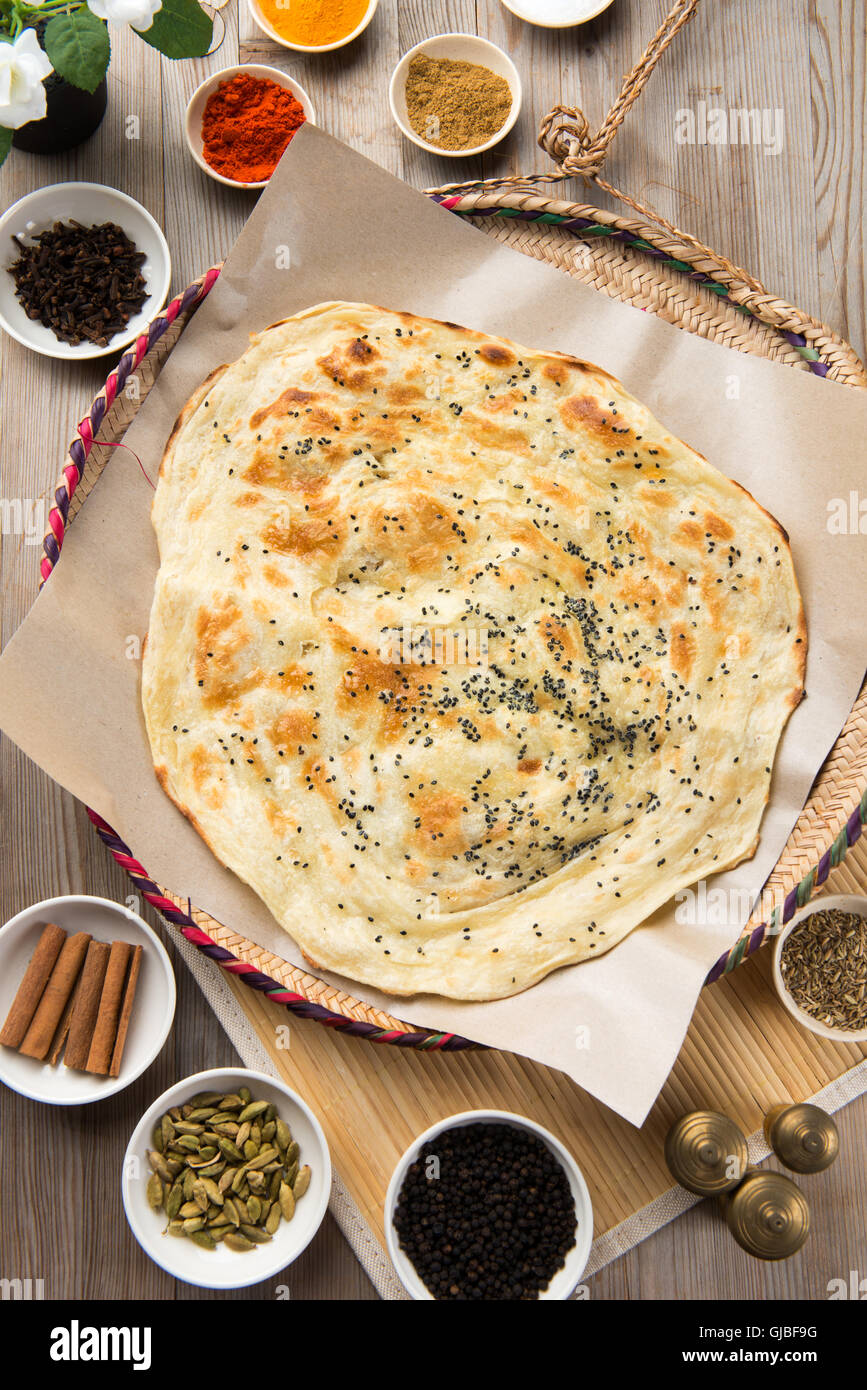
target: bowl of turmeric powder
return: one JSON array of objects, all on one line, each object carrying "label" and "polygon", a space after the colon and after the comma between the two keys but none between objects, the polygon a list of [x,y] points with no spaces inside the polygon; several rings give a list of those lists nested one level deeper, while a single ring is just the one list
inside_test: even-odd
[{"label": "bowl of turmeric powder", "polygon": [[186,111],[185,132],[188,147],[196,163],[213,179],[228,186],[249,189],[264,188],[291,139],[305,121],[316,122],[311,98],[300,84],[281,70],[264,65],[245,64],[220,70],[209,77],[193,93]]},{"label": "bowl of turmeric powder", "polygon": [[290,0],[248,0],[248,7],[255,22],[267,35],[286,48],[307,53],[328,52],[342,47],[356,39],[368,26],[377,8],[378,0]]}]

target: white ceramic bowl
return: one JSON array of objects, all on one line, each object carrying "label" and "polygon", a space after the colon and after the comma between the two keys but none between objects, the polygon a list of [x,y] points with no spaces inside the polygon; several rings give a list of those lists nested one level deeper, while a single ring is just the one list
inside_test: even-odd
[{"label": "white ceramic bowl", "polygon": [[[319,1121],[301,1097],[277,1078],[239,1067],[204,1071],[184,1079],[158,1097],[143,1116],[132,1135],[125,1155],[122,1177],[122,1195],[126,1215],[136,1240],[155,1263],[173,1276],[195,1286],[225,1290],[246,1287],[274,1277],[300,1255],[318,1231],[326,1212],[331,1189],[331,1164],[327,1142]],[[246,1253],[230,1251],[221,1242],[215,1251],[204,1250],[188,1239],[165,1234],[166,1213],[153,1211],[146,1200],[146,1185],[151,1172],[147,1157],[154,1125],[171,1106],[182,1105],[198,1092],[209,1090],[235,1092],[245,1084],[257,1099],[264,1099],[274,1104],[300,1146],[300,1162],[311,1167],[311,1181],[290,1222],[282,1221],[271,1242]]]},{"label": "white ceramic bowl", "polygon": [[796,913],[790,923],[776,938],[773,957],[773,977],[778,996],[786,1009],[797,1022],[817,1035],[839,1042],[858,1043],[867,1041],[867,1029],[852,1031],[832,1028],[822,1023],[804,1010],[797,1004],[787,989],[781,969],[781,959],[784,943],[795,927],[807,917],[817,912],[837,909],[867,918],[867,898],[853,895],[821,895]]},{"label": "white ceramic bowl", "polygon": [[[7,333],[25,346],[45,356],[73,360],[86,360],[117,354],[144,331],[166,301],[171,278],[171,263],[169,249],[162,231],[150,213],[140,204],[122,192],[100,184],[70,182],[47,186],[25,196],[6,210],[0,218],[0,325]],[[15,235],[27,240],[58,221],[70,222],[71,219],[88,226],[110,221],[120,227],[146,258],[142,266],[148,296],[140,311],[129,320],[127,327],[102,348],[86,343],[71,345],[57,339],[51,329],[28,318],[16,296],[14,281],[7,271],[20,254],[10,239]]]},{"label": "white ceramic bowl", "polygon": [[281,70],[266,65],[252,64],[242,64],[222,69],[210,75],[194,92],[187,106],[185,118],[185,133],[187,145],[195,161],[208,176],[226,186],[243,189],[261,189],[267,186],[267,180],[247,183],[229,178],[216,171],[205,159],[203,153],[202,122],[205,105],[212,93],[222,84],[241,73],[260,78],[269,79],[292,93],[303,108],[307,122],[315,123],[315,111],[309,95],[300,84]]},{"label": "white ceramic bowl", "polygon": [[404,1287],[414,1300],[433,1301],[433,1296],[419,1276],[413,1264],[401,1248],[394,1222],[397,1200],[409,1167],[427,1141],[450,1129],[477,1123],[506,1124],[529,1131],[539,1137],[559,1161],[566,1173],[574,1199],[576,1214],[576,1243],[566,1256],[564,1265],[554,1276],[549,1285],[538,1297],[544,1300],[566,1300],[575,1291],[588,1260],[593,1238],[593,1216],[590,1195],[579,1165],[562,1143],[551,1133],[531,1120],[510,1112],[487,1110],[460,1112],[435,1124],[418,1136],[400,1158],[389,1183],[385,1201],[385,1230],[388,1253]]},{"label": "white ceramic bowl", "polygon": [[126,1088],[152,1063],[162,1049],[172,1025],[176,1000],[175,980],[170,960],[159,938],[137,914],[116,902],[96,897],[73,895],[46,900],[21,911],[0,930],[0,1020],[5,1019],[45,924],[54,923],[68,932],[87,931],[102,941],[123,940],[143,947],[139,979],[119,1077],[101,1077],[65,1068],[62,1059],[56,1066],[20,1055],[9,1048],[0,1046],[0,1079],[17,1092],[32,1099],[56,1105],[79,1105],[101,1100]]},{"label": "white ceramic bowl", "polygon": [[[596,17],[610,7],[614,0],[567,0],[554,0],[550,5],[551,16],[546,18],[537,13],[535,5],[522,4],[522,0],[500,0],[504,7],[518,18],[535,26],[556,29],[570,28],[584,23]],[[537,0],[539,9],[543,9],[543,0]],[[556,13],[559,11],[566,11],[565,17]]]},{"label": "white ceramic bowl", "polygon": [[[447,33],[424,40],[406,52],[394,70],[389,85],[389,103],[393,118],[404,135],[416,145],[434,154],[449,157],[467,157],[481,153],[497,145],[513,128],[520,113],[522,98],[522,85],[517,69],[505,52],[494,44],[483,38],[463,33]],[[409,120],[406,98],[406,83],[410,61],[420,53],[432,58],[462,61],[484,66],[507,81],[512,95],[511,110],[503,126],[485,143],[466,149],[454,150],[444,149],[420,137],[413,128]]]},{"label": "white ceramic bowl", "polygon": [[331,43],[314,46],[304,46],[289,41],[276,30],[264,16],[255,0],[248,0],[248,8],[256,24],[270,37],[285,48],[298,52],[309,54],[326,53],[343,47],[355,40],[369,25],[378,6],[378,0],[371,0],[362,19],[356,27],[344,37]]}]

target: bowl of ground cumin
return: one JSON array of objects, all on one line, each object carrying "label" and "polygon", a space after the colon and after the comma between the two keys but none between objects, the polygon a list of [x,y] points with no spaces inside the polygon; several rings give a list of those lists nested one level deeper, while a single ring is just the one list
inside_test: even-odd
[{"label": "bowl of ground cumin", "polygon": [[393,118],[404,135],[423,150],[449,157],[462,157],[479,154],[493,147],[511,131],[520,113],[522,94],[520,76],[508,55],[490,41],[468,34],[447,33],[422,41],[405,54],[393,72],[388,95]]},{"label": "bowl of ground cumin", "polygon": [[193,93],[186,111],[185,132],[188,147],[196,163],[213,179],[228,186],[249,189],[264,189],[290,140],[305,121],[315,122],[315,113],[310,97],[301,85],[282,71],[265,65],[245,64],[221,70],[211,75]]},{"label": "bowl of ground cumin", "polygon": [[798,911],[776,940],[773,963],[774,982],[781,1003],[797,1022],[818,1035],[838,1042],[867,1043],[867,898],[851,895],[819,895],[815,901]]}]

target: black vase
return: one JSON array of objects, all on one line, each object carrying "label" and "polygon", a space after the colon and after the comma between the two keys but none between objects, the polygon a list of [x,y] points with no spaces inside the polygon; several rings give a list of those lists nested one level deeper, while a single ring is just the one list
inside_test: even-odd
[{"label": "black vase", "polygon": [[92,94],[69,83],[53,72],[44,81],[47,97],[46,117],[25,124],[15,131],[12,142],[13,147],[30,153],[50,155],[69,150],[87,140],[97,129],[105,114],[107,102],[107,81],[103,79]]}]

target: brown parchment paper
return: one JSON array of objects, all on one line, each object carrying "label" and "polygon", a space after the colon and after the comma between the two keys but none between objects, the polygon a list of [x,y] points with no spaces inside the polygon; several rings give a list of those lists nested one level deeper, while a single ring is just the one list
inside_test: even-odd
[{"label": "brown parchment paper", "polygon": [[[846,601],[867,582],[867,547],[862,537],[829,529],[829,507],[861,486],[867,419],[867,394],[715,345],[621,304],[492,241],[320,131],[305,126],[295,138],[237,242],[218,283],[183,335],[126,438],[154,478],[166,438],[183,403],[209,370],[242,354],[250,333],[320,300],[361,300],[463,323],[528,345],[571,352],[609,369],[673,431],[751,491],[789,530],[809,624],[808,695],[791,719],[780,748],[756,858],[710,881],[708,892],[729,894],[729,908],[706,912],[701,899],[666,906],[606,956],[559,972],[508,1001],[463,1004],[434,997],[398,1000],[344,980],[334,982],[417,1025],[452,1031],[559,1067],[635,1125],[642,1122],[674,1063],[707,969],[735,940],[856,697],[865,666],[865,643],[858,607]],[[135,638],[146,632],[158,556],[148,516],[152,494],[130,454],[118,449],[64,541],[62,560],[0,661],[0,727],[57,781],[105,817],[157,881],[298,966],[304,959],[250,889],[217,863],[201,839],[163,794],[154,777],[140,709]]]}]

